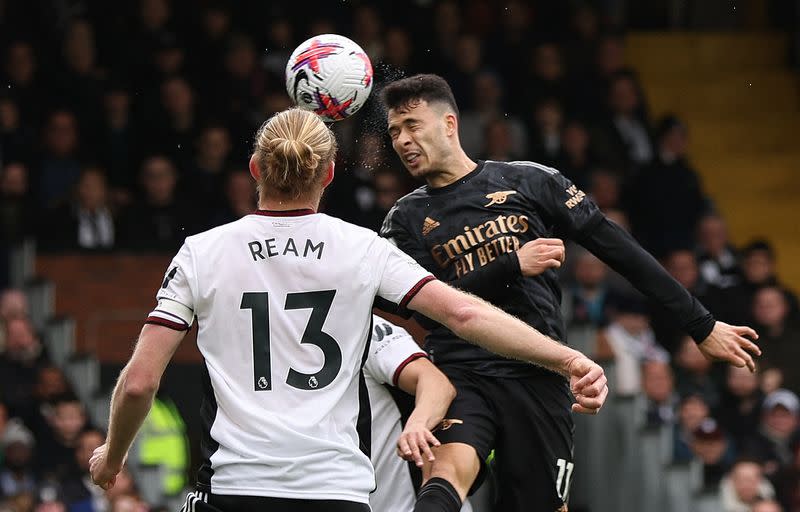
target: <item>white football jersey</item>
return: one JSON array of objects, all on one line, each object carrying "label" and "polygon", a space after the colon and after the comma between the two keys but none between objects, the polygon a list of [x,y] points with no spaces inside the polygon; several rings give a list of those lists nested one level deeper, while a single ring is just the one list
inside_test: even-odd
[{"label": "white football jersey", "polygon": [[205,429],[202,447],[206,460],[198,475],[198,489],[216,494],[342,500],[366,503],[375,483],[371,462],[362,449],[369,433],[366,389],[361,372],[369,349],[372,303],[384,301],[403,307],[432,276],[413,260],[373,232],[307,209],[289,212],[257,212],[231,223],[188,238],[170,265],[148,322],[185,330],[197,318],[197,342],[207,370],[201,414]]},{"label": "white football jersey", "polygon": [[[416,500],[416,492],[411,477],[409,463],[398,456],[396,450],[396,444],[402,431],[401,413],[395,401],[384,385],[397,386],[400,374],[409,363],[421,357],[427,357],[406,330],[380,317],[373,315],[372,341],[367,361],[364,367],[364,374],[369,394],[372,422],[372,443],[371,458],[375,471],[377,488],[370,496],[370,506],[374,512],[413,512]],[[472,512],[469,502],[465,501],[461,512]]]},{"label": "white football jersey", "polygon": [[400,374],[407,364],[418,358],[426,356],[407,331],[377,316],[373,316],[372,344],[364,369],[364,375],[369,393],[372,422],[372,436],[371,458],[375,471],[377,488],[370,496],[370,504],[373,511],[411,512],[414,507],[416,493],[410,476],[408,463],[397,455],[396,444],[402,431],[401,414],[392,396],[384,385],[396,386]]}]

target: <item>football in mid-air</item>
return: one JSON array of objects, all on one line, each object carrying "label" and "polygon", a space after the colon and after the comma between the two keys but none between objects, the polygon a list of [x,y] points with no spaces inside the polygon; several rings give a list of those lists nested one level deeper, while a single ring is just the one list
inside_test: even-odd
[{"label": "football in mid-air", "polygon": [[296,48],[289,59],[286,68],[286,82],[287,92],[297,106],[304,109],[313,111],[326,121],[337,121],[347,118],[359,110],[364,104],[369,96],[373,85],[373,71],[370,59],[360,46],[348,38],[334,34],[322,34],[308,39]]}]

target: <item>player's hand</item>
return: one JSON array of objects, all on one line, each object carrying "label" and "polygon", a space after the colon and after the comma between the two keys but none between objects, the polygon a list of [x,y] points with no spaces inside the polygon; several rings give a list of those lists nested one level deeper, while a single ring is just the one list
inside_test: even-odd
[{"label": "player's hand", "polygon": [[749,327],[729,325],[723,322],[717,321],[710,335],[702,342],[698,346],[700,350],[707,359],[727,362],[737,367],[747,367],[751,372],[755,372],[755,365],[752,355],[761,356],[761,349],[749,339],[758,340],[758,335],[755,330]]},{"label": "player's hand", "polygon": [[517,252],[521,272],[523,276],[529,277],[538,275],[551,268],[559,268],[564,261],[565,257],[565,248],[562,240],[555,238],[539,238],[524,244]]},{"label": "player's hand", "polygon": [[428,428],[423,423],[415,422],[408,422],[405,427],[397,443],[397,452],[399,456],[405,460],[413,462],[419,467],[423,467],[426,458],[431,463],[435,458],[429,446],[440,446],[440,443]]},{"label": "player's hand", "polygon": [[570,388],[577,402],[572,405],[572,411],[585,414],[597,414],[607,398],[609,391],[603,368],[587,357],[580,355],[568,363],[568,371],[570,379]]},{"label": "player's hand", "polygon": [[117,464],[110,464],[107,458],[107,444],[104,444],[95,449],[90,459],[90,472],[93,483],[105,490],[112,488],[115,484],[117,476],[122,469],[124,462]]}]

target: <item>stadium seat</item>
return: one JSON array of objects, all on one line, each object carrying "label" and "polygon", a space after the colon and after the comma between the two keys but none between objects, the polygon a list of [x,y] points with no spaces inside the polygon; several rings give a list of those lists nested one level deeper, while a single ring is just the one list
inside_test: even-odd
[{"label": "stadium seat", "polygon": [[75,347],[75,320],[69,317],[62,317],[50,320],[44,330],[44,339],[43,341],[49,356],[53,363],[60,367],[64,366],[74,353]]}]

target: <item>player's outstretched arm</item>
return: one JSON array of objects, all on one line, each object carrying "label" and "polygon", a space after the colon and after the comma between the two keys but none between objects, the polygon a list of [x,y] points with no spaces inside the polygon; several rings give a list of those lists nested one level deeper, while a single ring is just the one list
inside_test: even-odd
[{"label": "player's outstretched arm", "polygon": [[607,382],[602,368],[579,352],[551,339],[528,325],[477,297],[461,292],[437,280],[424,285],[407,306],[446,326],[462,339],[472,342],[500,355],[537,364],[569,377],[572,391],[578,403],[573,405],[573,410],[585,413],[596,413],[603,404],[608,393]]},{"label": "player's outstretched arm", "polygon": [[682,286],[645,250],[625,230],[604,218],[589,232],[584,234],[580,243],[630,281],[637,289],[669,311],[686,332],[690,334],[706,357],[710,359],[724,361],[738,367],[746,366],[752,371],[756,370],[752,355],[760,355],[761,351],[748,337],[754,340],[758,338],[757,332],[748,327],[731,326],[715,320],[705,307]]},{"label": "player's outstretched arm", "polygon": [[154,398],[166,367],[186,333],[158,325],[144,325],[132,357],[121,373],[112,395],[110,421],[107,442],[95,450],[90,460],[90,472],[94,483],[104,489],[113,487],[117,475],[122,469],[129,449],[138,431],[150,410]]},{"label": "player's outstretched arm", "polygon": [[415,396],[415,407],[408,419],[397,444],[398,454],[406,460],[415,462],[418,467],[423,467],[423,457],[430,461],[436,460],[429,446],[439,446],[439,442],[432,433],[432,429],[440,424],[456,394],[456,390],[445,375],[439,370],[426,358],[418,358],[405,366],[397,379],[397,386],[404,391]]}]

